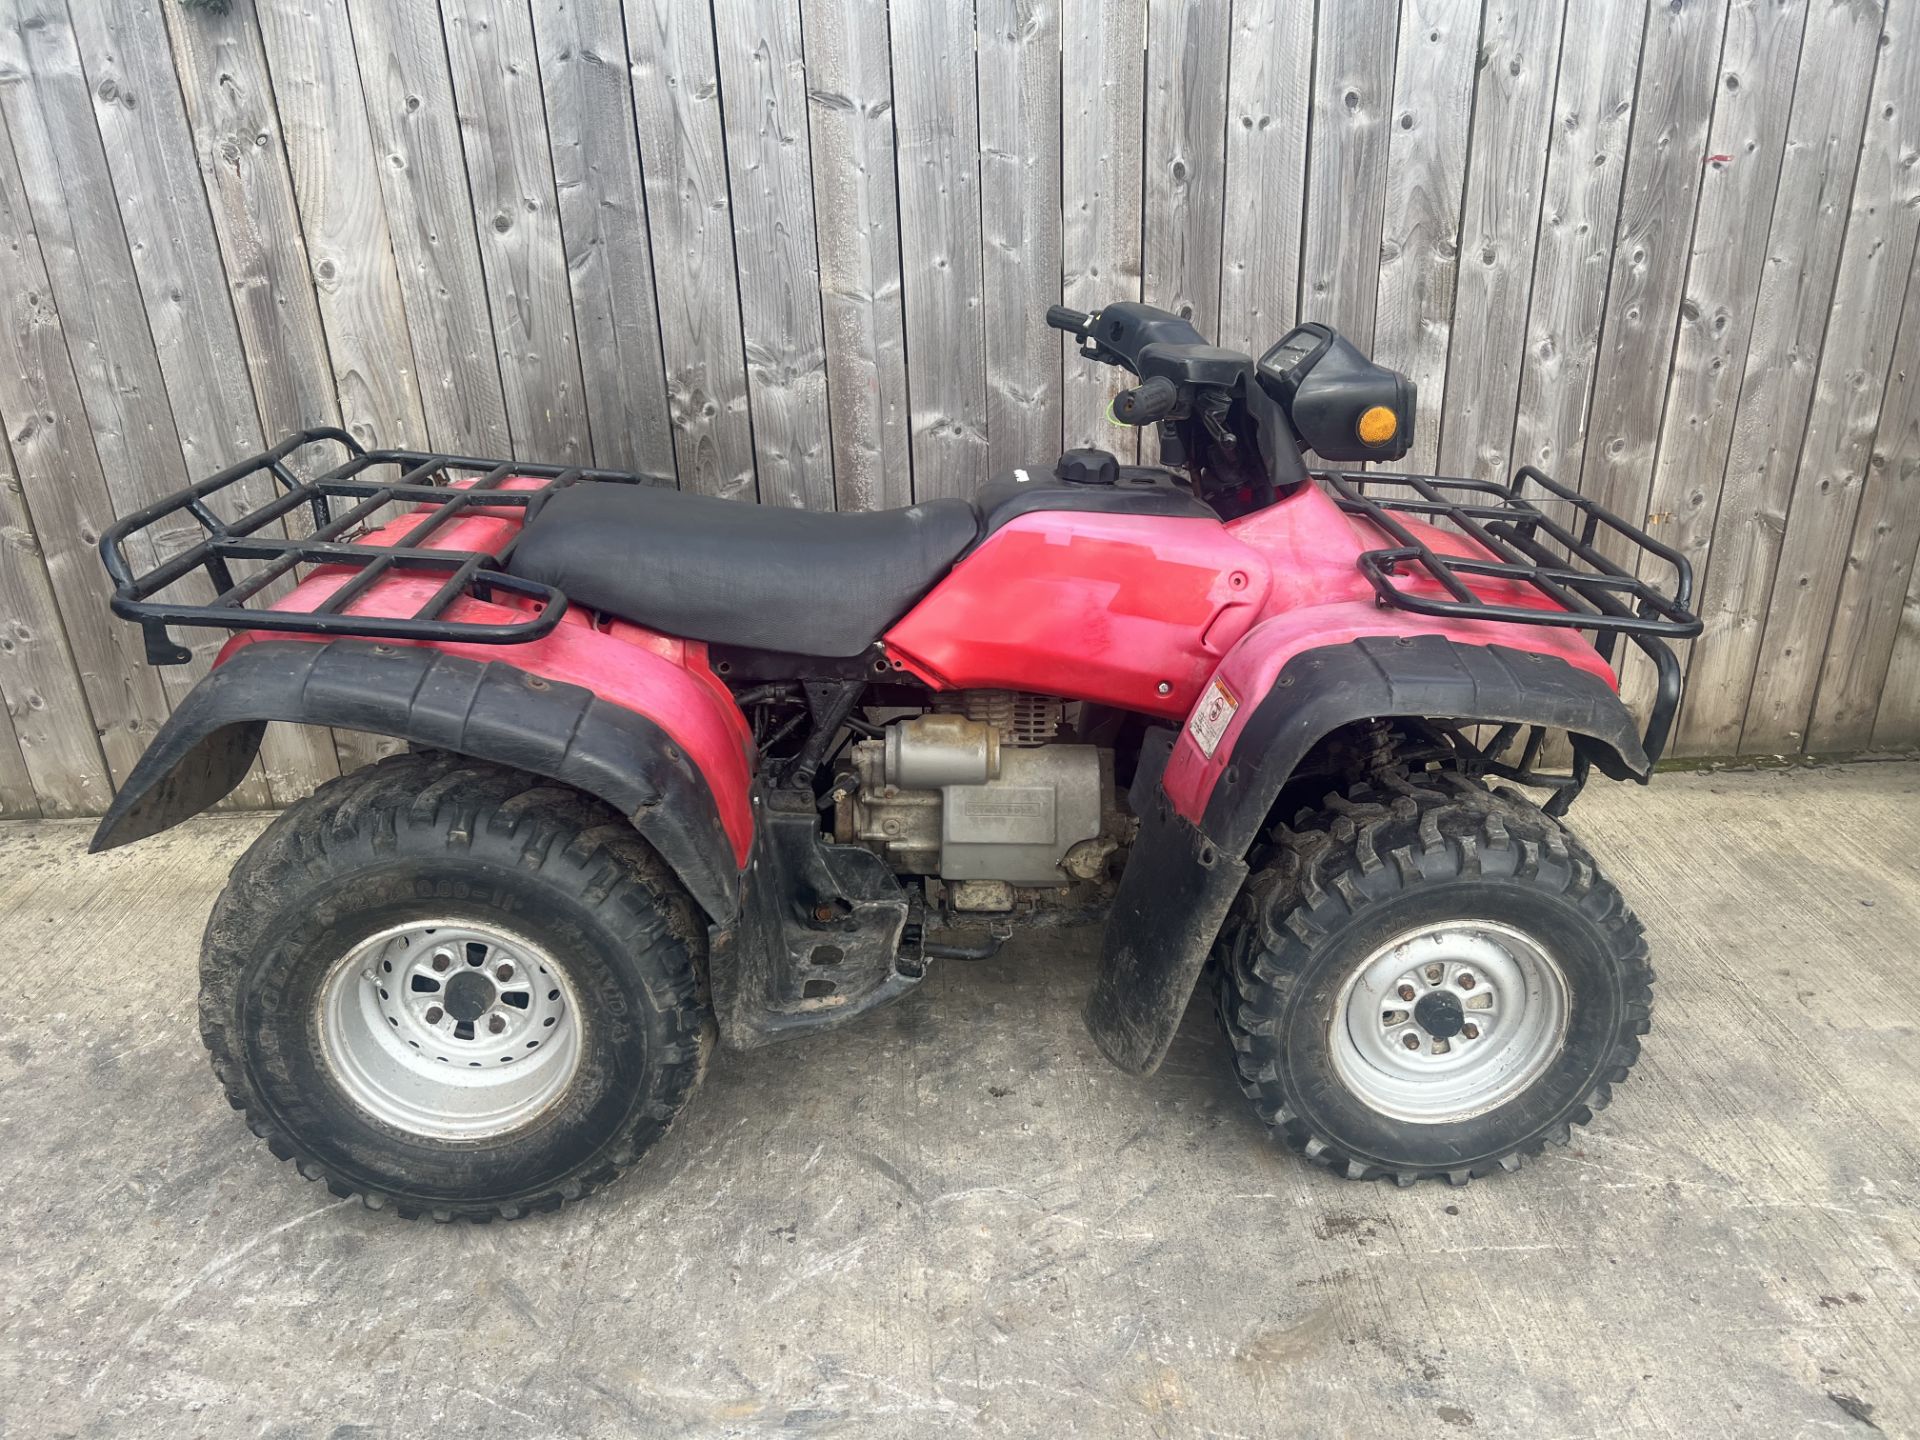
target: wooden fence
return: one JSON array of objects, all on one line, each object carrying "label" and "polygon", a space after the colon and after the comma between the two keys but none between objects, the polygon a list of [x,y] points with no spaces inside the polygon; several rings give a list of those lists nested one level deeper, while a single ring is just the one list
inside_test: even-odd
[{"label": "wooden fence", "polygon": [[[307,424],[342,423],[364,439],[674,472],[683,488],[783,505],[869,507],[966,492],[990,470],[1121,436],[1102,420],[1108,384],[1041,324],[1045,306],[1139,297],[1183,311],[1225,344],[1258,351],[1301,316],[1332,321],[1420,384],[1418,464],[1485,476],[1538,462],[1686,547],[1703,577],[1707,634],[1692,648],[1681,752],[1842,752],[1920,742],[1920,304],[1910,304],[1920,215],[1920,0],[1438,0],[650,0],[235,0],[225,15],[172,0],[0,0],[0,462],[0,814],[97,812],[200,669],[149,670],[133,629],[108,617],[94,543],[109,519]],[[364,737],[276,733],[237,802],[283,801],[366,754]]]}]

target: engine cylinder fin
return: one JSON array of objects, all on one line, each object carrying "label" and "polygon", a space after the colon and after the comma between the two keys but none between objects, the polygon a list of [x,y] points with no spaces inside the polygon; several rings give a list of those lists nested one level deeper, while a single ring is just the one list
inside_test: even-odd
[{"label": "engine cylinder fin", "polygon": [[1057,738],[1064,719],[1065,703],[1058,699],[1034,693],[1008,690],[975,689],[937,696],[933,708],[939,712],[965,715],[968,719],[993,725],[999,732],[1003,744],[1021,747],[1043,746]]}]

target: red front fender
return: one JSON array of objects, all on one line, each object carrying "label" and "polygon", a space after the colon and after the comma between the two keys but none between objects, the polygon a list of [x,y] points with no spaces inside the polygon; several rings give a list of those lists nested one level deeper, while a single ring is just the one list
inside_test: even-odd
[{"label": "red front fender", "polygon": [[1578,753],[1615,778],[1644,777],[1650,767],[1634,724],[1598,655],[1566,632],[1488,625],[1500,643],[1470,643],[1459,638],[1468,626],[1402,626],[1362,605],[1344,618],[1359,634],[1329,622],[1326,606],[1309,620],[1289,616],[1255,627],[1228,656],[1183,728],[1157,777],[1146,755],[1134,790],[1141,828],[1114,900],[1087,1022],[1104,1053],[1129,1072],[1151,1071],[1165,1054],[1223,919],[1249,871],[1244,858],[1296,768],[1322,738],[1355,721],[1401,716],[1541,725],[1570,732]]},{"label": "red front fender", "polygon": [[1611,691],[1618,685],[1608,664],[1575,630],[1462,620],[1441,622],[1356,599],[1290,611],[1255,625],[1226,655],[1198,699],[1173,749],[1164,778],[1165,792],[1178,813],[1196,824],[1202,820],[1220,777],[1232,766],[1251,717],[1274,692],[1290,662],[1309,651],[1345,646],[1366,638],[1381,638],[1404,650],[1420,637],[1432,637],[1464,650],[1500,649],[1546,657],[1603,681]]}]

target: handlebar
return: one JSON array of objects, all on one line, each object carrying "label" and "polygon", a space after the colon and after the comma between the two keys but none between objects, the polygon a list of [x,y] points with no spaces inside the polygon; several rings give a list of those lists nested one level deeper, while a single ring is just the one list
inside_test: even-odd
[{"label": "handlebar", "polygon": [[[1170,380],[1156,376],[1116,395],[1110,407],[1111,417],[1120,424],[1145,427],[1168,417],[1180,406],[1181,388]],[[1097,315],[1060,305],[1050,305],[1046,313],[1047,325],[1088,340]],[[1133,369],[1132,361],[1091,341],[1083,352],[1087,357]]]},{"label": "handlebar", "polygon": [[1136,382],[1113,397],[1108,416],[1119,425],[1160,428],[1162,464],[1187,471],[1195,492],[1226,516],[1242,513],[1306,482],[1308,478],[1291,418],[1282,402],[1263,388],[1251,359],[1238,352],[1209,344],[1188,318],[1137,300],[1117,300],[1090,313],[1057,304],[1046,307],[1047,326],[1077,336],[1079,357],[1126,372]]},{"label": "handlebar", "polygon": [[1181,389],[1172,381],[1163,377],[1154,377],[1133,388],[1122,391],[1113,398],[1111,409],[1113,418],[1123,424],[1135,426],[1147,426],[1166,418],[1178,407]]},{"label": "handlebar", "polygon": [[1093,318],[1090,314],[1059,305],[1048,306],[1046,321],[1049,327],[1062,330],[1083,337],[1087,334]]}]

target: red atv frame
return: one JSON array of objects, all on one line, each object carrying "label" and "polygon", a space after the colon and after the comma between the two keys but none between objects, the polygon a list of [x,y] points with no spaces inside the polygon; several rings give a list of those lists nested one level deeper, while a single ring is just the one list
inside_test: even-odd
[{"label": "red atv frame", "polygon": [[[344,727],[405,740],[409,752],[335,780],[281,814],[238,865],[207,927],[202,1029],[231,1100],[282,1157],[368,1204],[445,1218],[515,1216],[578,1197],[632,1161],[672,1122],[701,1072],[712,1034],[742,1049],[842,1022],[915,987],[932,961],[988,955],[1016,924],[1106,914],[1106,944],[1086,1019],[1104,1054],[1133,1073],[1160,1063],[1209,956],[1241,1083],[1276,1136],[1348,1176],[1465,1180],[1518,1162],[1590,1115],[1637,1058],[1652,982],[1638,923],[1559,819],[1592,772],[1644,782],[1662,750],[1681,684],[1667,640],[1697,633],[1685,558],[1529,466],[1509,483],[1306,468],[1302,452],[1349,463],[1402,457],[1413,432],[1414,387],[1322,326],[1300,326],[1255,363],[1154,307],[1126,302],[1048,319],[1140,382],[1114,402],[1116,421],[1157,430],[1161,465],[1131,466],[1093,449],[987,480],[977,496],[874,514],[813,514],[700,498],[630,474],[362,447],[341,430],[310,430],[119,523],[101,542],[119,614],[143,624],[153,664],[186,662],[169,626],[238,631],[152,743],[97,831],[95,850],[149,836],[218,801],[247,772],[269,720]],[[1622,641],[1651,656],[1659,685],[1644,731],[1617,698],[1613,662]],[[133,563],[185,514],[203,535],[170,559]],[[1567,767],[1541,762],[1554,731],[1572,742]]]}]

